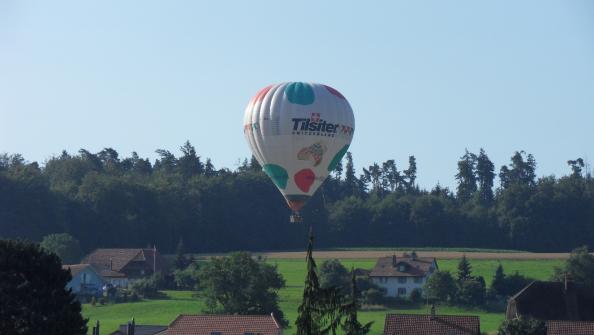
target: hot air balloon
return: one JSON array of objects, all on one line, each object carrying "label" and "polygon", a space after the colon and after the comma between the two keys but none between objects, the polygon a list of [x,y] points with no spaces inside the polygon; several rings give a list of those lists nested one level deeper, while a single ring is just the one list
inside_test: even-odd
[{"label": "hot air balloon", "polygon": [[341,160],[347,151],[354,134],[354,115],[348,102],[341,93],[329,86],[315,83],[289,82],[267,86],[258,92],[250,101],[245,111],[244,120],[244,133],[253,154],[267,174],[285,198],[288,205],[292,211],[291,222],[300,222],[302,219],[299,212]]}]

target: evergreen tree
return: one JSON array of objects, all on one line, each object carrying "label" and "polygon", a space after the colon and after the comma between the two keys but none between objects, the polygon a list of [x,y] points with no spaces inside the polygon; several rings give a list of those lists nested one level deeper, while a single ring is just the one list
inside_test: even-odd
[{"label": "evergreen tree", "polygon": [[417,167],[416,163],[416,159],[413,155],[409,156],[409,165],[408,169],[404,170],[403,172],[406,179],[406,187],[407,191],[409,191],[413,190],[416,186],[415,182],[416,180]]},{"label": "evergreen tree", "polygon": [[354,167],[353,158],[351,152],[347,152],[346,156],[347,164],[346,162],[345,179],[345,183],[347,190],[346,195],[356,195],[358,187],[358,181],[356,176]]},{"label": "evergreen tree", "polygon": [[584,167],[584,161],[582,158],[578,158],[575,160],[568,160],[567,163],[571,168],[572,172],[571,176],[575,178],[581,178],[582,176],[582,170]]},{"label": "evergreen tree", "polygon": [[295,323],[297,327],[296,335],[320,335],[329,333],[331,330],[334,335],[340,321],[340,316],[341,300],[338,291],[334,288],[321,289],[317,273],[317,267],[313,255],[313,247],[314,239],[313,232],[310,230],[309,242],[307,252],[307,271],[304,288],[302,302],[298,308],[298,315]]},{"label": "evergreen tree", "polygon": [[0,333],[5,334],[36,334],[59,335],[85,335],[87,330],[87,320],[81,316],[81,306],[76,297],[70,290],[66,291],[65,286],[71,279],[70,271],[62,270],[60,259],[54,254],[45,253],[38,245],[20,241],[8,240],[0,240]]},{"label": "evergreen tree", "polygon": [[472,270],[472,267],[470,263],[464,254],[459,263],[458,262],[458,266],[457,277],[459,282],[462,282],[468,280],[472,278],[471,274]]},{"label": "evergreen tree", "polygon": [[456,174],[456,178],[458,181],[457,192],[457,196],[463,203],[469,200],[477,190],[475,171],[475,169],[477,158],[475,154],[468,152],[468,149],[458,162],[458,173]]},{"label": "evergreen tree", "polygon": [[345,315],[345,320],[342,326],[342,330],[344,331],[345,335],[366,335],[370,330],[370,328],[373,323],[374,322],[370,322],[364,325],[359,322],[357,316],[357,310],[359,306],[357,298],[359,294],[357,286],[357,282],[354,269],[351,269],[352,276],[351,281],[351,286],[350,303],[343,305],[343,312]]},{"label": "evergreen tree", "polygon": [[481,147],[476,163],[476,172],[478,184],[479,198],[483,204],[488,205],[492,203],[494,197],[492,187],[493,189],[495,175],[494,170],[494,164],[490,160],[483,149]]},{"label": "evergreen tree", "polygon": [[505,283],[505,276],[503,268],[501,264],[499,264],[496,270],[496,272],[491,285],[492,289],[499,295],[503,295],[502,296],[506,294],[505,289],[506,284]]}]

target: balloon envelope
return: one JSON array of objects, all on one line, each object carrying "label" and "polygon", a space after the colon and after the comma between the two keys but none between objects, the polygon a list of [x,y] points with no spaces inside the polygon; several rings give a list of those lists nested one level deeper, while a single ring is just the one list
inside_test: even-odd
[{"label": "balloon envelope", "polygon": [[352,110],[348,102],[340,92],[328,86],[314,83],[291,82],[267,86],[252,98],[246,109],[244,119],[244,133],[253,154],[285,198],[292,211],[299,211],[305,203],[315,192],[346,153],[353,137],[355,124]]}]

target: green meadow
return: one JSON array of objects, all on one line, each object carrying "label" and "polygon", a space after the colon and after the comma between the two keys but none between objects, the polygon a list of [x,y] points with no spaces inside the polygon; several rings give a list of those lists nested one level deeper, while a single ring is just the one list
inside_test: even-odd
[{"label": "green meadow", "polygon": [[[190,291],[164,291],[167,298],[156,300],[145,300],[138,302],[106,305],[93,307],[89,304],[83,305],[83,315],[89,319],[89,327],[93,326],[96,320],[100,320],[102,334],[108,334],[113,331],[121,324],[134,317],[137,324],[145,324],[168,325],[178,314],[190,314],[201,313],[205,307],[203,301]],[[562,264],[563,260],[471,260],[473,274],[483,276],[489,285],[497,267],[501,262],[506,273],[510,274],[516,271],[523,275],[536,279],[543,280],[549,279],[553,273],[554,267]],[[269,263],[276,265],[286,281],[286,287],[279,291],[280,305],[291,325],[296,318],[304,284],[305,268],[305,261],[294,259],[269,259]],[[494,332],[505,316],[502,312],[489,312],[478,309],[470,309],[447,306],[438,306],[437,310],[438,314],[453,314],[479,315],[481,322],[481,331]],[[369,311],[361,311],[359,315],[361,322],[374,321],[371,334],[382,334],[385,315],[389,313],[399,313],[422,314],[428,311],[427,305],[416,308],[407,307],[392,309],[385,309]],[[340,259],[347,268],[353,267],[370,269],[375,265],[375,260],[350,259]],[[458,260],[438,260],[439,269],[455,273]],[[290,328],[285,331],[286,334],[294,334],[294,329]],[[318,265],[324,260],[319,259]]]}]

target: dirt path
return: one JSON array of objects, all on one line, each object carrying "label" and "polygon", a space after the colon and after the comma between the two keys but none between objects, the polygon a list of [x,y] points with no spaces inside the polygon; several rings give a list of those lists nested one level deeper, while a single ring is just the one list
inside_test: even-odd
[{"label": "dirt path", "polygon": [[[460,259],[464,253],[468,259],[501,259],[524,260],[547,259],[567,259],[570,253],[554,253],[506,252],[496,253],[498,252],[467,252],[445,251],[417,251],[418,257],[434,257],[438,259]],[[344,259],[374,259],[395,254],[402,255],[402,250],[393,251],[387,250],[358,250],[356,251],[314,251],[314,257],[317,259],[327,259],[331,258]],[[260,255],[270,259],[305,259],[305,252],[255,252],[254,255]],[[206,258],[220,256],[225,254],[200,254],[195,256]]]}]

